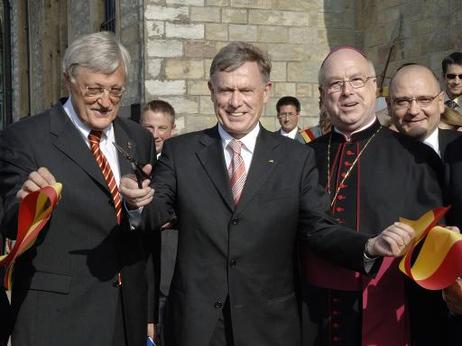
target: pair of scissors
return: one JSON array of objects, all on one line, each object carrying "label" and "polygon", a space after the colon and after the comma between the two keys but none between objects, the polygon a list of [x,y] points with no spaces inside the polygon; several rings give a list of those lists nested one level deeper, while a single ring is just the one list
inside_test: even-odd
[{"label": "pair of scissors", "polygon": [[142,188],[142,184],[143,180],[148,179],[150,179],[150,176],[143,172],[143,165],[136,160],[133,156],[119,145],[117,143],[113,142],[113,144],[118,151],[125,157],[125,159],[129,161],[132,168],[136,177],[139,189],[140,188]]}]

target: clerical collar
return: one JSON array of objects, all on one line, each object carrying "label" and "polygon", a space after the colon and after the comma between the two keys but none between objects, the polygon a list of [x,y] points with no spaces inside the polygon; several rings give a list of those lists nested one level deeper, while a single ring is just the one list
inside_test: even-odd
[{"label": "clerical collar", "polygon": [[437,154],[441,157],[441,154],[439,148],[439,130],[437,126],[434,131],[426,138],[423,141],[423,143],[429,146],[433,149],[434,149]]},{"label": "clerical collar", "polygon": [[372,135],[382,126],[376,117],[374,117],[371,121],[371,122],[359,129],[350,134],[350,136],[347,135],[341,132],[341,131],[334,127],[333,128],[336,135],[335,137],[341,138],[344,142],[363,140],[368,138]]},{"label": "clerical collar", "polygon": [[[88,136],[91,130],[80,118],[77,114],[75,110],[71,101],[71,97],[70,95],[63,105],[64,110],[67,115],[72,123],[76,128],[82,136],[88,145]],[[112,121],[111,124],[102,131],[104,137],[109,138],[114,138]]]},{"label": "clerical collar", "polygon": [[[247,134],[243,137],[239,139],[243,144],[244,148],[247,150],[251,153],[253,153],[255,148],[257,137],[260,131],[260,125],[258,122],[257,125]],[[226,148],[230,141],[234,139],[222,126],[221,124],[218,124],[218,130],[221,140],[223,148]]]}]

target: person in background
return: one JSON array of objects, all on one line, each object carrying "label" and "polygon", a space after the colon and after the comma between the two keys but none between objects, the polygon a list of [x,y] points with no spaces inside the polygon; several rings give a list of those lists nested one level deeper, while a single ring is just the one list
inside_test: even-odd
[{"label": "person in background", "polygon": [[459,112],[462,112],[462,100],[459,100],[459,98],[462,94],[462,52],[453,52],[442,60],[442,68],[443,78],[445,86],[445,105]]},{"label": "person in background", "polygon": [[148,130],[153,136],[155,143],[157,155],[159,157],[162,151],[164,141],[174,135],[176,130],[175,119],[175,111],[171,104],[162,100],[153,100],[147,103],[143,109],[140,122],[142,126]]},{"label": "person in background", "polygon": [[444,153],[448,144],[460,135],[458,131],[440,129],[441,115],[444,111],[444,96],[437,78],[434,74],[428,67],[422,65],[411,63],[413,64],[406,64],[397,69],[390,81],[388,105],[389,105],[389,113],[397,130],[403,134],[411,137],[426,144],[435,150],[440,157],[444,159]]},{"label": "person in background", "polygon": [[305,140],[300,133],[301,129],[297,126],[300,118],[301,105],[298,99],[292,96],[284,96],[278,100],[276,106],[277,114],[277,118],[281,127],[277,132],[283,136],[290,138],[305,145]]}]

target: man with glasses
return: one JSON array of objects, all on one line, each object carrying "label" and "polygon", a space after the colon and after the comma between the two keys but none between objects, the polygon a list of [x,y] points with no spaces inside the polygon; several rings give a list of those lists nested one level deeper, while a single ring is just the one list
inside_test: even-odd
[{"label": "man with glasses", "polygon": [[399,68],[391,79],[389,88],[390,96],[388,100],[389,112],[392,118],[394,124],[398,131],[428,145],[433,148],[440,157],[444,159],[444,153],[448,144],[460,135],[458,131],[438,129],[438,125],[440,121],[441,115],[444,111],[444,96],[436,76],[430,69],[422,65],[414,64],[406,64]]},{"label": "man with glasses", "polygon": [[[146,343],[147,323],[146,255],[141,242],[141,210],[133,209],[138,201],[126,198],[118,189],[121,176],[132,172],[130,163],[116,151],[113,143],[117,143],[140,162],[152,164],[156,157],[154,142],[149,133],[136,123],[117,118],[128,77],[130,58],[126,49],[108,32],[100,32],[80,37],[68,46],[63,59],[63,74],[69,97],[40,114],[14,124],[3,131],[0,140],[0,192],[4,200],[4,216],[0,229],[7,236],[14,239],[16,235],[19,202],[30,193],[59,181],[63,185],[62,196],[49,222],[39,235],[33,247],[18,259],[13,275],[12,305],[15,315],[15,323],[12,336],[13,345],[142,345]],[[154,193],[145,180],[140,189],[146,193],[145,200],[149,201]],[[148,165],[145,172],[150,174]]]},{"label": "man with glasses", "polygon": [[459,100],[459,98],[462,94],[462,52],[454,52],[448,56],[443,59],[442,64],[442,69],[446,92],[445,99],[445,105],[460,112],[462,111],[462,100]]},{"label": "man with glasses", "polygon": [[278,100],[276,106],[277,114],[277,118],[280,124],[281,128],[277,132],[284,136],[295,140],[300,143],[305,144],[306,142],[300,133],[300,128],[299,130],[298,124],[300,116],[300,112],[301,108],[299,100],[297,98],[290,96],[284,96]]},{"label": "man with glasses", "polygon": [[[423,144],[381,126],[374,113],[377,87],[374,67],[363,53],[352,47],[341,47],[328,54],[319,71],[320,96],[333,124],[333,131],[309,143],[315,151],[320,183],[329,194],[331,212],[338,222],[354,229],[361,234],[376,230],[403,217],[415,219],[425,212],[443,204],[442,193],[439,182],[442,175],[440,162],[433,150]],[[316,256],[306,245],[302,252],[302,264],[305,284],[304,295],[317,335],[312,345],[373,345],[390,346],[411,344],[416,345],[442,345],[442,330],[436,317],[440,311],[445,309],[440,294],[429,294],[415,287],[397,268],[398,260],[385,258],[375,278],[371,279],[357,272],[346,270]]]}]

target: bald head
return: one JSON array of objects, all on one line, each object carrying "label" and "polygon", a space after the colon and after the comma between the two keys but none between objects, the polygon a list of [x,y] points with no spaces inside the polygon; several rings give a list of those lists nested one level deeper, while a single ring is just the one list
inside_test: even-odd
[{"label": "bald head", "polygon": [[395,73],[391,80],[389,89],[390,97],[389,104],[390,110],[390,114],[396,127],[400,132],[422,141],[432,134],[438,125],[441,113],[444,111],[444,100],[437,77],[428,67],[416,64],[411,64],[402,67]]},{"label": "bald head", "polygon": [[320,69],[319,76],[319,80],[321,99],[335,127],[347,135],[371,123],[375,117],[376,82],[375,73],[373,66],[363,54],[354,48],[349,47],[345,47],[336,50],[328,55]]},{"label": "bald head", "polygon": [[[415,87],[415,84],[420,83],[425,83],[429,92],[430,90],[434,93],[441,91],[438,79],[432,70],[427,67],[423,65],[417,64],[410,64],[400,67],[395,73],[392,77],[389,88],[390,94],[394,92],[395,89],[404,86],[408,86]],[[413,80],[411,79],[418,76],[418,80]]]}]

